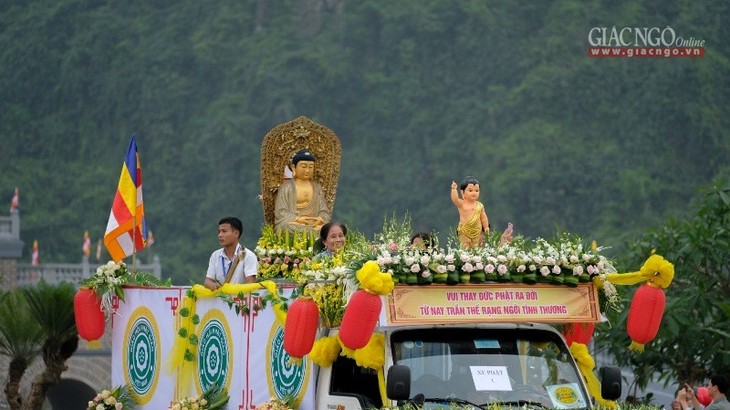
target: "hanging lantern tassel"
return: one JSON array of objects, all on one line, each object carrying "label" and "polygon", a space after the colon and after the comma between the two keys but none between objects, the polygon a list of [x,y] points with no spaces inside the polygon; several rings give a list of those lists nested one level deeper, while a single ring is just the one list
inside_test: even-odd
[{"label": "hanging lantern tassel", "polygon": [[665,308],[666,297],[662,289],[649,283],[645,283],[638,288],[635,293],[632,300],[629,312],[627,324],[627,332],[632,341],[628,349],[632,350],[643,351],[644,345],[654,339],[658,331],[663,315]]},{"label": "hanging lantern tassel", "polygon": [[292,303],[288,310],[284,330],[284,349],[290,356],[300,359],[311,351],[315,340],[318,327],[319,317],[319,311],[317,306],[311,297],[300,297]]},{"label": "hanging lantern tassel", "polygon": [[101,347],[100,340],[105,331],[105,317],[101,307],[101,301],[94,289],[82,288],[77,291],[74,297],[74,311],[75,321],[79,336],[83,339],[88,341],[88,349],[97,349]]},{"label": "hanging lantern tassel", "polygon": [[339,338],[343,345],[350,349],[356,350],[362,348],[368,344],[373,333],[378,320],[382,304],[380,296],[364,290],[357,290],[353,295],[346,307],[340,327]]},{"label": "hanging lantern tassel", "polygon": [[595,328],[595,323],[574,323],[567,327],[564,331],[564,336],[569,347],[575,342],[587,345],[593,336]]}]

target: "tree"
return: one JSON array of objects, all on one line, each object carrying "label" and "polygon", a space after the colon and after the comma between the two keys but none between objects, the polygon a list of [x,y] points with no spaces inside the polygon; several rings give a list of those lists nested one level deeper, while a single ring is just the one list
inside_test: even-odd
[{"label": "tree", "polygon": [[[12,303],[3,303],[0,309],[0,354],[10,356],[10,364],[5,392],[10,407],[14,410],[42,408],[48,388],[60,381],[61,375],[67,368],[65,361],[71,357],[78,347],[78,338],[73,309],[74,287],[69,284],[52,286],[43,282],[36,286],[18,289],[6,297]],[[24,400],[20,393],[20,382],[27,368],[37,355],[41,355],[45,365],[44,370],[34,378],[28,398]]]},{"label": "tree", "polygon": [[[646,351],[640,354],[626,354],[627,340],[622,332],[608,332],[597,337],[598,345],[609,345],[609,349],[620,365],[633,367],[638,387],[644,388],[656,370],[660,373],[660,380],[664,380],[665,384],[689,382],[693,384],[704,381],[712,373],[727,374],[730,370],[730,254],[730,185],[727,178],[718,178],[703,190],[694,207],[696,215],[685,220],[670,220],[667,224],[645,234],[637,241],[629,246],[630,252],[626,259],[626,266],[638,266],[653,251],[675,264],[675,276],[672,284],[666,291],[666,310],[657,338],[648,344]],[[625,326],[626,314],[618,320],[618,327]]]},{"label": "tree", "polygon": [[7,382],[4,389],[8,402],[13,409],[21,408],[22,401],[19,394],[20,381],[27,368],[35,357],[40,353],[43,340],[43,335],[39,325],[31,316],[24,298],[17,291],[3,294],[0,306],[0,354],[10,357]]}]

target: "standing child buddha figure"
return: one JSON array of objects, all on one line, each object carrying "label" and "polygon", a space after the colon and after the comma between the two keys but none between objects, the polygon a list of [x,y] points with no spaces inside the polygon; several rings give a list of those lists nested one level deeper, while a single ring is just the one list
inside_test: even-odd
[{"label": "standing child buddha figure", "polygon": [[489,234],[489,221],[483,204],[478,201],[479,195],[479,182],[474,176],[467,176],[461,183],[459,187],[461,191],[461,199],[457,192],[457,183],[452,180],[451,189],[451,198],[459,213],[459,223],[457,230],[459,236],[461,247],[465,249],[473,248],[482,245],[484,240],[483,234]]}]

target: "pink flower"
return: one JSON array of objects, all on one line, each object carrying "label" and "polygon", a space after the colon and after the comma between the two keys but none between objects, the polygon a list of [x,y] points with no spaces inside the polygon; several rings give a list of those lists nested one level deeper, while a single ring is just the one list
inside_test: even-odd
[{"label": "pink flower", "polygon": [[462,268],[465,272],[470,273],[474,271],[474,268],[472,264],[468,262],[462,266]]},{"label": "pink flower", "polygon": [[503,264],[500,264],[497,269],[497,270],[500,275],[504,275],[507,271],[507,266]]},{"label": "pink flower", "polygon": [[395,242],[391,242],[389,245],[389,248],[391,252],[396,252],[398,250],[398,246]]},{"label": "pink flower", "polygon": [[427,278],[431,276],[431,275],[430,271],[426,270],[424,270],[421,274],[421,275],[423,278]]},{"label": "pink flower", "polygon": [[540,268],[540,272],[542,276],[548,276],[550,272],[550,270],[547,266],[543,266]]},{"label": "pink flower", "polygon": [[289,256],[285,256],[284,258],[284,262],[283,262],[284,264],[288,264],[291,260]]},{"label": "pink flower", "polygon": [[410,270],[411,272],[416,273],[420,271],[421,269],[419,264],[413,264],[412,266],[411,264]]},{"label": "pink flower", "polygon": [[489,273],[493,273],[495,269],[494,265],[490,264],[489,264],[484,268],[485,272]]},{"label": "pink flower", "polygon": [[552,273],[556,275],[560,274],[561,270],[559,266],[558,265],[554,265],[552,269]]}]

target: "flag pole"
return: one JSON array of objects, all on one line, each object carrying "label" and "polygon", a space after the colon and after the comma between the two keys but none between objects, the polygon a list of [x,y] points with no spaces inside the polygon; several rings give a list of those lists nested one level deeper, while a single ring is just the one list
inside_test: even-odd
[{"label": "flag pole", "polygon": [[137,208],[136,201],[137,191],[135,188],[135,211],[133,215],[133,219],[132,240],[133,245],[132,262],[132,268],[131,272],[133,275],[136,269],[136,222],[137,220],[136,215],[137,211],[136,206]]}]

